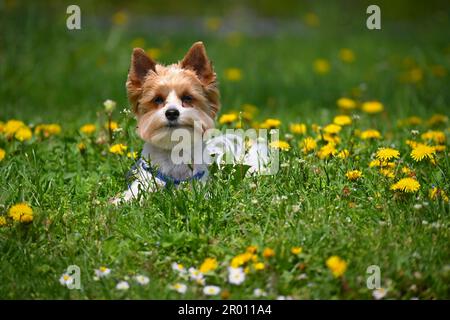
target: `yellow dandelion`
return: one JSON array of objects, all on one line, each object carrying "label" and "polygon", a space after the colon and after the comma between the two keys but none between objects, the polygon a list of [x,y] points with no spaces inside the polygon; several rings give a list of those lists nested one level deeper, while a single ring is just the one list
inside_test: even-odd
[{"label": "yellow dandelion", "polygon": [[362,104],[362,111],[367,112],[365,113],[373,114],[382,112],[384,109],[384,107],[382,103],[378,101],[367,101]]},{"label": "yellow dandelion", "polygon": [[238,119],[238,117],[236,113],[229,113],[227,114],[223,114],[219,119],[219,123],[222,124],[230,124]]},{"label": "yellow dandelion", "polygon": [[384,176],[390,179],[394,179],[395,178],[395,174],[393,170],[390,168],[380,168],[380,173]]},{"label": "yellow dandelion", "polygon": [[253,254],[255,254],[257,251],[257,247],[253,245],[250,245],[252,246],[248,246],[246,249],[246,252]]},{"label": "yellow dandelion", "polygon": [[432,126],[440,124],[446,124],[448,121],[448,117],[442,114],[434,114],[428,119],[427,124],[430,126]]},{"label": "yellow dandelion", "polygon": [[2,161],[5,157],[6,153],[4,149],[0,148],[0,161]]},{"label": "yellow dandelion", "polygon": [[377,159],[384,161],[388,161],[395,158],[395,159],[399,158],[400,154],[400,153],[398,150],[390,148],[379,148],[376,154]]},{"label": "yellow dandelion", "polygon": [[216,269],[218,265],[217,260],[214,258],[206,258],[202,264],[201,265],[199,269],[200,272],[205,273],[212,271]]},{"label": "yellow dandelion", "polygon": [[275,256],[275,251],[273,249],[269,248],[265,248],[263,252],[263,257],[267,259],[272,257]]},{"label": "yellow dandelion", "polygon": [[432,200],[442,199],[443,201],[448,203],[449,202],[449,198],[445,191],[436,187],[433,187],[429,192],[429,199]]},{"label": "yellow dandelion", "polygon": [[281,140],[277,140],[279,141],[273,141],[268,145],[272,148],[279,149],[283,151],[289,151],[291,147],[288,142]]},{"label": "yellow dandelion", "polygon": [[0,227],[6,226],[7,225],[7,221],[5,217],[1,216],[0,217]]},{"label": "yellow dandelion", "polygon": [[291,123],[289,127],[291,132],[295,134],[305,134],[307,130],[307,128],[305,124],[303,123]]},{"label": "yellow dandelion", "polygon": [[410,175],[412,172],[412,171],[409,167],[405,166],[403,166],[401,170],[402,173],[406,175]]},{"label": "yellow dandelion", "polygon": [[369,163],[369,167],[382,167],[393,168],[395,167],[395,163],[393,162],[382,161],[378,159],[374,159]]},{"label": "yellow dandelion", "polygon": [[26,127],[22,127],[18,129],[14,136],[15,136],[16,139],[22,142],[25,141],[30,140],[32,137],[32,132],[30,128]]},{"label": "yellow dandelion", "polygon": [[34,130],[36,135],[38,135],[42,134],[46,137],[48,137],[52,135],[56,135],[60,133],[61,131],[61,126],[57,124],[43,124],[36,126]]},{"label": "yellow dandelion", "polygon": [[341,151],[337,154],[338,159],[339,158],[342,159],[346,159],[348,158],[350,154],[349,150],[345,149]]},{"label": "yellow dandelion", "polygon": [[136,159],[138,157],[138,153],[136,152],[128,152],[127,155],[128,158],[132,159]]},{"label": "yellow dandelion", "polygon": [[117,11],[112,17],[112,21],[114,25],[123,25],[127,23],[128,19],[128,15],[123,11]]},{"label": "yellow dandelion", "polygon": [[81,142],[77,144],[77,148],[80,152],[84,152],[86,149],[86,145],[82,142]]},{"label": "yellow dandelion", "polygon": [[234,82],[240,81],[242,78],[242,73],[241,69],[237,68],[226,68],[224,74],[226,80]]},{"label": "yellow dandelion", "polygon": [[362,172],[358,170],[350,170],[352,171],[348,171],[346,174],[347,179],[351,181],[355,181],[361,178],[362,176]]},{"label": "yellow dandelion", "polygon": [[399,120],[398,122],[398,126],[406,126],[410,125],[415,126],[419,125],[422,123],[422,119],[420,117],[414,116],[412,116],[405,119]]},{"label": "yellow dandelion", "polygon": [[[110,121],[110,122],[105,123],[105,129],[108,129],[112,131],[115,131],[119,129],[119,127],[118,123],[114,121]],[[109,129],[108,127],[109,124]]]},{"label": "yellow dandelion", "polygon": [[444,144],[446,139],[445,133],[442,131],[437,131],[429,130],[421,135],[421,138],[424,140],[434,141],[435,143],[440,144]]},{"label": "yellow dandelion", "polygon": [[291,253],[295,255],[297,255],[301,254],[303,250],[302,247],[292,247],[291,249]]},{"label": "yellow dandelion", "polygon": [[428,159],[432,160],[434,157],[435,152],[435,148],[424,144],[420,144],[414,148],[411,152],[410,156],[412,157],[414,161],[418,162],[423,160],[424,159]]},{"label": "yellow dandelion", "polygon": [[93,124],[87,124],[83,125],[80,129],[80,132],[85,134],[89,135],[95,132],[96,130],[96,126]]},{"label": "yellow dandelion", "polygon": [[334,124],[341,126],[351,125],[352,121],[351,117],[350,117],[346,115],[337,115],[339,116],[335,116],[333,120]]},{"label": "yellow dandelion", "polygon": [[437,152],[443,152],[446,148],[446,146],[444,145],[435,145],[437,146],[433,146],[434,150]]},{"label": "yellow dandelion", "polygon": [[396,191],[400,191],[404,192],[411,193],[418,191],[420,188],[420,184],[416,179],[409,177],[407,178],[403,178],[399,180],[399,181],[392,185],[390,189]]},{"label": "yellow dandelion", "polygon": [[270,119],[266,119],[263,123],[260,124],[260,128],[266,129],[270,129],[277,128],[281,125],[281,121],[278,119],[268,118]]},{"label": "yellow dandelion", "polygon": [[326,262],[326,266],[329,268],[333,275],[333,276],[337,278],[342,276],[345,272],[347,269],[347,262],[338,256],[335,255],[328,258]]},{"label": "yellow dandelion", "polygon": [[240,267],[241,266],[251,260],[254,259],[254,255],[252,253],[246,252],[245,253],[239,254],[232,259],[230,265],[234,268]]},{"label": "yellow dandelion", "polygon": [[369,130],[365,130],[360,133],[360,138],[364,140],[375,139],[381,139],[381,133],[377,130],[371,129],[367,129]]},{"label": "yellow dandelion", "polygon": [[339,125],[335,124],[330,124],[326,126],[325,126],[323,130],[325,133],[330,134],[337,134],[341,131],[342,127]]},{"label": "yellow dandelion", "polygon": [[337,106],[342,109],[345,110],[352,110],[356,108],[356,102],[349,98],[343,97],[337,100]]},{"label": "yellow dandelion", "polygon": [[351,63],[355,61],[355,56],[354,52],[350,49],[346,48],[341,48],[339,52],[339,57],[342,61],[347,63]]},{"label": "yellow dandelion", "polygon": [[321,149],[317,152],[317,156],[321,159],[325,159],[335,155],[337,151],[335,146],[336,146],[333,142],[329,142],[329,143],[320,148]]},{"label": "yellow dandelion", "polygon": [[331,67],[329,62],[325,59],[316,59],[313,64],[313,68],[316,73],[321,75],[326,74],[330,71]]},{"label": "yellow dandelion", "polygon": [[265,264],[262,262],[256,262],[258,263],[254,263],[253,266],[255,270],[260,271],[265,269]]},{"label": "yellow dandelion", "polygon": [[25,123],[19,120],[14,120],[14,119],[6,122],[6,123],[3,127],[3,131],[6,136],[8,137],[12,137],[20,128],[25,127],[26,127]]},{"label": "yellow dandelion", "polygon": [[314,150],[317,146],[317,142],[311,137],[307,137],[301,141],[299,145],[301,147],[303,151],[303,153],[308,153]]},{"label": "yellow dandelion", "polygon": [[33,219],[33,211],[31,207],[28,204],[24,203],[20,203],[13,205],[9,210],[9,216],[15,221],[17,221],[25,223],[31,222]]},{"label": "yellow dandelion", "polygon": [[126,146],[122,144],[114,144],[109,148],[109,152],[114,154],[123,155],[126,150],[127,150],[127,146]]}]

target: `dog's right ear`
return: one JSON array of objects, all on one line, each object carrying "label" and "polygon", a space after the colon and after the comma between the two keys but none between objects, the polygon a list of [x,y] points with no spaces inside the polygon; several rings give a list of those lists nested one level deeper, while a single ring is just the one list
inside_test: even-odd
[{"label": "dog's right ear", "polygon": [[143,49],[139,48],[134,48],[131,59],[131,63],[126,84],[127,90],[128,98],[133,107],[133,110],[136,114],[137,110],[137,102],[142,92],[142,87],[144,83],[146,77],[149,71],[155,71],[155,67],[156,63],[147,55]]}]

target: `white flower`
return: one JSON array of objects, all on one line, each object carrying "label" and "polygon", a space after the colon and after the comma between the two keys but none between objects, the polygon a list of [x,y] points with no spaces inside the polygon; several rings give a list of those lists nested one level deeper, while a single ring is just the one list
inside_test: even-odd
[{"label": "white flower", "polygon": [[116,289],[119,290],[128,290],[130,286],[129,285],[127,281],[121,281],[116,285]]},{"label": "white flower", "polygon": [[256,297],[263,297],[267,296],[267,293],[263,290],[259,288],[255,288],[257,289],[254,289],[253,294]]},{"label": "white flower", "polygon": [[116,105],[116,102],[112,100],[108,99],[103,103],[105,108],[105,109],[107,112],[111,112],[115,109]]},{"label": "white flower", "polygon": [[229,283],[237,285],[240,285],[245,279],[245,274],[242,268],[241,267],[237,268],[229,267],[228,269],[229,273],[228,278]]},{"label": "white flower", "polygon": [[386,296],[387,292],[387,290],[383,288],[381,288],[373,290],[372,294],[374,298],[374,299],[378,300],[382,299]]},{"label": "white flower", "polygon": [[203,292],[206,295],[215,295],[219,294],[221,290],[218,286],[209,285],[204,287]]},{"label": "white flower", "polygon": [[416,204],[412,207],[414,207],[414,209],[418,210],[422,209],[423,205],[422,207],[422,204]]},{"label": "white flower", "polygon": [[285,296],[281,295],[277,297],[276,300],[292,300],[292,297],[288,296]]},{"label": "white flower", "polygon": [[186,272],[186,271],[183,265],[175,262],[170,266],[172,266],[172,270],[177,271],[182,274],[185,274]]},{"label": "white flower", "polygon": [[192,267],[188,269],[189,275],[191,280],[195,281],[198,283],[203,285],[204,283],[204,278],[203,273],[198,270],[198,269]]},{"label": "white flower", "polygon": [[150,280],[147,276],[142,275],[138,275],[134,277],[136,281],[137,283],[138,281],[138,284],[142,285],[146,285],[148,284]]},{"label": "white flower", "polygon": [[108,267],[101,266],[100,268],[95,270],[95,275],[99,278],[108,276],[111,272],[111,269],[107,268]]},{"label": "white flower", "polygon": [[173,285],[170,288],[178,292],[179,293],[184,294],[187,290],[187,286],[185,284],[181,283],[177,283]]},{"label": "white flower", "polygon": [[60,277],[59,281],[61,285],[66,286],[70,285],[72,284],[74,280],[73,277],[66,273],[65,273]]}]

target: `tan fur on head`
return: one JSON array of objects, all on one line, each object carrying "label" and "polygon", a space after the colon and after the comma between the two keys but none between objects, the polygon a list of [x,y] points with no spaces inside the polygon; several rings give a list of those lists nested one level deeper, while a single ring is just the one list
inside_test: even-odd
[{"label": "tan fur on head", "polygon": [[151,142],[154,137],[163,135],[171,131],[167,127],[168,122],[163,113],[171,106],[180,110],[179,125],[183,127],[193,127],[194,120],[201,122],[203,131],[214,126],[214,119],[220,107],[219,94],[216,76],[211,63],[206,54],[205,48],[202,42],[196,42],[189,50],[186,55],[179,63],[166,66],[155,63],[141,48],[135,48],[132,53],[131,64],[126,84],[128,97],[138,121],[138,133],[143,140]]}]

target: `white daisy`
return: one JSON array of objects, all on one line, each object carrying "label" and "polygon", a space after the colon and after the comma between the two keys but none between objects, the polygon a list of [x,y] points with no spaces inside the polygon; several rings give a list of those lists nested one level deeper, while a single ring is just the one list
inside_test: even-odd
[{"label": "white daisy", "polygon": [[294,299],[290,296],[285,296],[281,295],[277,297],[276,300],[292,300]]},{"label": "white daisy", "polygon": [[387,290],[383,288],[381,288],[373,290],[372,294],[374,298],[374,299],[378,300],[382,299],[386,296],[387,292]]},{"label": "white daisy", "polygon": [[263,290],[259,288],[255,288],[257,289],[254,289],[253,294],[256,297],[263,297],[267,296],[267,293]]},{"label": "white daisy", "polygon": [[245,279],[245,274],[242,268],[241,267],[237,268],[229,267],[228,269],[229,273],[228,278],[229,283],[237,285],[240,285]]},{"label": "white daisy", "polygon": [[221,290],[220,288],[221,287],[210,285],[204,287],[203,292],[206,295],[215,295],[219,294]]},{"label": "white daisy", "polygon": [[65,273],[60,277],[59,281],[61,285],[66,286],[70,285],[72,284],[74,280],[73,277],[66,273]]},{"label": "white daisy", "polygon": [[119,290],[128,290],[130,286],[129,285],[127,281],[121,281],[116,285],[116,289]]},{"label": "white daisy", "polygon": [[188,269],[189,275],[191,280],[195,281],[200,284],[204,283],[204,278],[203,273],[198,270],[198,269],[192,267]]},{"label": "white daisy", "polygon": [[186,271],[183,265],[178,263],[174,262],[171,266],[173,270],[178,272],[185,275]]},{"label": "white daisy", "polygon": [[107,277],[111,272],[111,269],[107,268],[108,267],[101,266],[100,268],[95,270],[95,276],[99,278],[103,277]]},{"label": "white daisy", "polygon": [[172,289],[178,292],[179,293],[184,294],[187,290],[187,286],[185,284],[181,283],[176,283],[170,287]]},{"label": "white daisy", "polygon": [[137,283],[138,281],[138,284],[142,285],[146,285],[148,284],[150,280],[147,276],[142,275],[138,275],[134,277],[136,281]]}]

